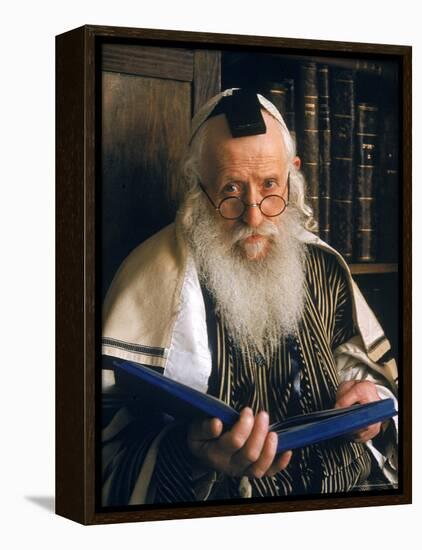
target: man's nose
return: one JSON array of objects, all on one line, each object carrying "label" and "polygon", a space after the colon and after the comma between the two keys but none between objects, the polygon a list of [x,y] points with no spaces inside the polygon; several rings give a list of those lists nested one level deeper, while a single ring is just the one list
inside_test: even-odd
[{"label": "man's nose", "polygon": [[263,219],[263,215],[258,205],[261,199],[257,196],[250,196],[250,193],[245,201],[247,204],[242,220],[248,225],[252,227],[258,227],[262,223]]}]

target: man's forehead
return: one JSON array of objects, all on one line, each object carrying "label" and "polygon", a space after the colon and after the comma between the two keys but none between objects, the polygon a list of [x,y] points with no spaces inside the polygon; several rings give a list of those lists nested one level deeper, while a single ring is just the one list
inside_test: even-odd
[{"label": "man's forehead", "polygon": [[263,155],[274,156],[281,159],[286,155],[285,146],[280,127],[277,121],[270,115],[263,110],[262,113],[266,124],[267,130],[265,134],[232,138],[230,130],[225,115],[218,115],[207,121],[206,135],[203,150],[202,150],[204,161],[208,157],[214,157],[217,161],[219,157],[234,154],[254,155],[259,153]]}]

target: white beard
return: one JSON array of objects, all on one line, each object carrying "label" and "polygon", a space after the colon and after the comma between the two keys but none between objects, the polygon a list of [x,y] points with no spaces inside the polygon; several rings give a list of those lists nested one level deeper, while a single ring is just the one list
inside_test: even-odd
[{"label": "white beard", "polygon": [[[259,240],[255,243],[247,244],[243,241],[248,235],[257,233],[240,221],[229,233],[211,212],[204,198],[201,196],[188,204],[180,219],[182,228],[188,240],[189,246],[197,267],[200,280],[208,289],[215,301],[217,310],[224,322],[226,328],[236,343],[255,347],[262,350],[267,346],[277,346],[282,338],[295,333],[303,312],[305,271],[305,246],[296,238],[302,228],[300,217],[296,210],[288,209],[282,214],[277,225],[267,220],[258,228],[258,233],[269,235],[270,247],[266,256],[262,258],[262,252],[265,246],[265,240]],[[185,215],[188,208],[190,215]]]}]

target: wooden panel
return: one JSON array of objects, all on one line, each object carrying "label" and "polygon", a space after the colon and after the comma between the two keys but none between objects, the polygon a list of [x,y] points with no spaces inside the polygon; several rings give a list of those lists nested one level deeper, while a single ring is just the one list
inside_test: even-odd
[{"label": "wooden panel", "polygon": [[194,58],[194,114],[210,98],[221,91],[221,51],[201,50],[196,50]]},{"label": "wooden panel", "polygon": [[107,71],[119,72],[151,77],[156,77],[191,82],[193,78],[193,51],[185,49],[177,48],[146,47],[142,46],[111,44],[104,44],[102,47],[102,70]]},{"label": "wooden panel", "polygon": [[402,504],[408,503],[407,495],[397,494],[367,494],[363,492],[359,494],[352,493],[348,496],[341,496],[329,495],[329,498],[309,496],[305,499],[275,499],[269,502],[264,499],[242,499],[241,503],[235,504],[229,499],[216,504],[212,501],[198,503],[193,503],[189,506],[185,505],[171,505],[167,508],[161,507],[154,508],[130,506],[126,510],[97,513],[91,523],[99,524],[178,519],[186,519],[202,517],[211,517],[234,516],[248,514],[260,514],[286,512],[296,512],[300,510],[321,510],[329,508],[334,509]]},{"label": "wooden panel", "polygon": [[100,403],[96,397],[100,394],[101,386],[101,378],[100,365],[97,361],[100,345],[101,317],[102,309],[99,299],[101,266],[99,264],[99,256],[97,252],[100,248],[99,223],[97,212],[97,206],[100,202],[96,187],[96,178],[99,168],[96,161],[100,146],[96,129],[97,75],[95,69],[95,38],[86,32],[85,42],[84,129],[84,237],[85,237],[83,254],[84,260],[84,278],[80,285],[84,290],[84,315],[85,335],[84,348],[85,360],[83,365],[84,375],[84,389],[81,414],[85,416],[84,433],[85,442],[84,455],[84,499],[85,503],[84,520],[85,525],[95,512],[97,498],[95,492],[97,487],[96,483],[99,461],[95,451],[99,447],[100,435]]},{"label": "wooden panel", "polygon": [[412,489],[412,50],[408,47],[407,54],[403,59],[403,77],[401,94],[403,102],[402,138],[402,155],[403,193],[402,204],[403,208],[402,221],[402,297],[403,311],[401,331],[402,359],[400,383],[403,398],[401,408],[402,412],[399,429],[402,434],[402,445],[400,451],[400,464],[403,477],[403,484],[410,500]]},{"label": "wooden panel", "polygon": [[309,51],[310,55],[318,55],[322,52],[333,52],[333,56],[339,53],[370,54],[378,56],[384,55],[409,56],[409,63],[411,63],[411,46],[406,46],[356,42],[347,42],[277,37],[269,37],[259,36],[183,31],[173,31],[156,29],[87,25],[85,29],[99,37],[118,39],[158,40],[162,43],[168,42],[174,45],[178,42],[194,49],[198,43],[205,46],[211,44],[223,48],[227,46],[245,47],[257,49],[264,48],[266,52],[270,48],[286,48],[285,53],[296,53],[301,50]]},{"label": "wooden panel", "polygon": [[84,130],[84,33],[82,28],[56,38],[56,113],[56,286],[57,290],[56,315],[56,513],[81,522],[85,522],[85,458],[86,446],[85,435],[86,419],[84,413],[85,380],[84,375],[85,353],[84,292]]},{"label": "wooden panel", "polygon": [[103,76],[102,137],[102,225],[103,263],[103,295],[120,263],[135,246],[172,221],[174,217],[175,206],[171,199],[176,183],[176,173],[189,137],[191,108],[191,85],[187,83],[125,75],[105,72]]}]

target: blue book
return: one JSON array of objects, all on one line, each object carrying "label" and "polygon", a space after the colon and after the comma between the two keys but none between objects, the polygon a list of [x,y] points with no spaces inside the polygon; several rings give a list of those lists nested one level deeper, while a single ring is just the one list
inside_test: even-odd
[{"label": "blue book", "polygon": [[[103,396],[105,406],[127,405],[129,401],[155,403],[162,411],[176,418],[188,420],[200,416],[219,418],[228,429],[239,419],[239,412],[216,398],[166,377],[150,368],[130,361],[113,358],[112,364],[117,380],[124,379],[124,386],[131,389],[126,395],[119,392],[116,396],[112,394]],[[384,399],[366,404],[357,404],[343,409],[331,409],[295,416],[271,425],[270,430],[278,434],[278,452],[291,450],[336,437],[348,434],[375,423],[385,421],[397,414],[393,399]]]}]

